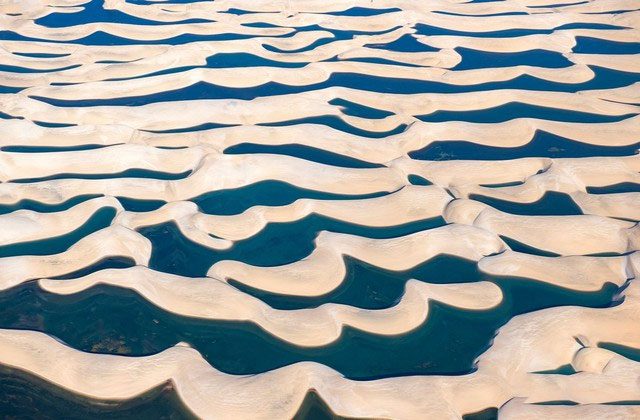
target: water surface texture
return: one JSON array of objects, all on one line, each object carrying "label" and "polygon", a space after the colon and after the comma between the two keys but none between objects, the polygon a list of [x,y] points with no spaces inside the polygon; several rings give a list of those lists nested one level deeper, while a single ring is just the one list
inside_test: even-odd
[{"label": "water surface texture", "polygon": [[640,419],[640,172],[640,7],[632,0],[597,0],[560,3],[553,0],[336,0],[37,0],[0,2],[0,418],[87,419],[569,419]]}]

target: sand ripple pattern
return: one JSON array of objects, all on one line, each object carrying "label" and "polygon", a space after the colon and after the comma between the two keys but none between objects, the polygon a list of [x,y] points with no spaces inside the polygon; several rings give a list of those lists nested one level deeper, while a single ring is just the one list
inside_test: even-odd
[{"label": "sand ripple pattern", "polygon": [[[321,413],[350,418],[437,419],[640,418],[640,155],[640,4],[630,0],[598,0],[560,3],[550,0],[476,1],[440,0],[0,0],[0,312],[0,415],[79,416],[82,411],[136,418],[150,412],[174,417],[283,419],[312,417]],[[23,385],[9,389],[3,382],[17,375]],[[169,394],[177,401],[169,407],[161,401]]]}]

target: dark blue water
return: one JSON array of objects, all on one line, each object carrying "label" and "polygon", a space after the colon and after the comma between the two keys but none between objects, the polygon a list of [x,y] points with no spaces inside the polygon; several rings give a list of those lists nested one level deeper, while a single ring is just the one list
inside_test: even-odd
[{"label": "dark blue water", "polygon": [[487,348],[498,328],[514,315],[550,306],[573,305],[596,307],[609,306],[617,289],[610,285],[597,293],[578,293],[524,279],[496,280],[505,293],[505,301],[498,308],[482,311],[461,310],[436,302],[430,302],[429,320],[414,331],[397,336],[373,335],[346,327],[338,341],[326,346],[315,348],[300,348],[281,341],[248,322],[211,321],[197,320],[169,314],[153,306],[132,291],[100,285],[78,295],[58,296],[43,291],[31,282],[0,294],[0,302],[5,309],[0,315],[0,327],[30,329],[46,332],[83,351],[135,355],[153,354],[185,340],[195,348],[217,369],[233,374],[254,374],[304,360],[317,361],[338,370],[349,378],[363,379],[422,374],[458,374],[474,371],[476,357]]},{"label": "dark blue water", "polygon": [[[270,293],[230,280],[231,285],[278,309],[291,310],[336,303],[374,310],[388,308],[399,303],[409,279],[432,283],[495,282],[506,296],[498,307],[482,311],[461,310],[436,301],[430,304],[428,321],[414,330],[391,338],[347,328],[336,342],[316,348],[299,348],[274,337],[250,322],[203,321],[175,315],[157,308],[132,291],[102,285],[69,297],[44,292],[33,281],[0,293],[0,328],[19,328],[45,332],[82,351],[138,356],[156,353],[183,341],[190,343],[216,368],[232,374],[255,374],[302,361],[315,361],[331,367],[352,379],[371,379],[404,375],[461,374],[475,371],[477,357],[489,348],[498,329],[514,316],[544,308],[568,305],[603,307],[617,304],[618,287],[608,284],[599,292],[581,293],[522,278],[492,277],[480,272],[475,262],[448,255],[439,255],[409,270],[391,272],[345,255],[346,277],[340,286],[325,295],[311,298]],[[385,228],[368,228],[313,214],[293,222],[268,224],[262,231],[224,251],[211,250],[185,238],[173,222],[138,229],[153,245],[151,268],[190,277],[203,276],[217,261],[236,260],[259,266],[287,265],[311,254],[315,239],[322,230],[376,238],[393,238],[445,225],[441,217]],[[303,87],[272,83],[241,89],[200,82],[180,89],[149,95],[103,100],[90,97],[72,101],[36,98],[59,107],[136,106],[160,102],[201,99],[247,99],[297,93],[336,86],[382,93],[457,93],[507,89],[567,92],[624,87],[640,81],[640,74],[592,66],[593,80],[572,84],[550,82],[526,75],[504,81],[457,87],[446,83],[336,72],[326,80]],[[0,366],[0,418],[192,418],[169,383],[127,402],[95,402],[72,394],[25,373]],[[573,158],[597,156],[632,156],[640,143],[624,146],[591,146],[538,130],[529,144],[518,147],[501,148],[443,139],[408,155],[417,160],[501,160],[528,157]],[[389,191],[363,195],[340,195],[302,189],[283,182],[263,181],[239,188],[210,192],[191,199],[205,214],[234,215],[257,205],[282,206],[303,198],[341,200],[384,196]],[[500,122],[518,118],[540,118],[554,121],[595,123],[620,121],[633,115],[606,116],[513,102],[490,109],[460,112],[442,111],[416,117],[427,122],[469,121],[481,123]],[[542,49],[506,54],[456,48],[463,61],[452,71],[525,65],[546,68],[563,68],[572,64],[559,53]],[[107,207],[94,213],[81,227],[61,236],[0,247],[0,256],[57,254],[111,223],[116,210]],[[360,169],[381,166],[306,145],[260,145],[249,137],[223,151],[227,154],[272,153],[329,165]],[[145,26],[207,22],[207,18],[163,23],[102,8],[102,0],[91,0],[76,14],[53,13],[36,20],[36,24],[55,29],[101,21]],[[567,194],[548,192],[534,203],[516,203],[475,194],[470,197],[507,213],[528,216],[582,214],[576,203]],[[253,38],[239,29],[224,34],[206,35],[185,34],[161,40],[139,41],[100,32],[69,42],[81,45],[186,44],[198,41],[225,41]],[[205,65],[165,68],[152,75],[177,73],[196,68],[269,67],[302,69],[308,62],[288,63],[244,53],[219,53],[208,58]],[[456,35],[480,37],[514,37],[572,29],[622,30],[616,25],[577,23],[544,30],[522,28],[484,32],[455,31],[420,23],[414,25],[418,35]],[[273,123],[264,126],[285,126],[304,123],[318,124],[364,137],[371,141],[406,131],[404,124],[382,133],[361,130],[330,114]],[[616,42],[579,36],[573,52],[596,54],[640,54],[640,42]],[[292,28],[282,39],[304,31],[328,31],[332,35],[290,52],[269,46],[264,49],[283,54],[308,51],[332,42],[376,33],[327,29],[318,24]],[[67,178],[100,179],[131,177],[176,180],[190,175],[133,169],[122,173],[93,175],[65,174],[14,181],[23,183]],[[55,213],[100,195],[83,195],[54,205],[25,200],[0,206],[0,215],[21,209]],[[365,44],[368,48],[407,54],[437,50],[406,34],[394,42]],[[347,116],[381,120],[393,114],[387,110],[372,108],[345,98],[330,101]],[[336,418],[319,395],[310,391],[295,419]],[[112,256],[57,278],[71,279],[108,268],[122,269],[136,264],[127,257]],[[95,144],[65,147],[20,145],[2,147],[2,151],[26,153],[89,150],[105,146]],[[162,200],[145,200],[121,196],[116,197],[127,211],[152,211],[167,203]],[[373,5],[326,13],[327,16],[377,16],[397,12],[396,8],[377,9]],[[640,191],[640,184],[627,183],[586,189],[596,195]],[[505,242],[515,251],[546,256],[556,255],[504,237]],[[196,127],[176,127],[162,132],[177,133],[221,128],[212,111],[211,121]],[[634,360],[640,360],[640,350],[611,343],[598,344]],[[464,415],[465,420],[497,418],[497,406]],[[28,74],[62,70],[41,70],[0,64],[0,71]],[[380,58],[360,58],[347,61],[398,65],[411,69],[417,67]],[[44,60],[67,55],[44,50],[20,55]],[[0,40],[34,41],[6,29],[0,32]],[[248,7],[227,9],[230,15],[260,15]],[[407,184],[430,185],[429,179],[409,174]],[[69,125],[35,120],[36,124],[53,129]],[[274,24],[245,22],[244,27],[273,28]],[[521,15],[525,12],[509,12],[480,17],[490,22],[492,16]],[[22,87],[0,87],[0,93],[18,93]],[[566,365],[545,373],[572,374]],[[158,4],[144,0],[126,0],[136,5]],[[570,401],[544,401],[540,404],[574,404]],[[172,0],[164,3],[187,4],[197,0]],[[23,118],[1,112],[0,118]],[[522,183],[487,186],[497,188]]]},{"label": "dark blue water", "polygon": [[155,21],[134,16],[125,13],[118,10],[108,10],[103,8],[104,0],[92,0],[82,5],[83,10],[75,13],[52,13],[35,20],[35,24],[51,28],[62,28],[79,25],[94,23],[113,23],[133,25],[152,25],[202,23],[211,22],[210,20],[202,19],[191,19],[172,22]]},{"label": "dark blue water", "polygon": [[629,183],[624,183],[616,184],[608,186],[600,187],[591,187],[587,186],[586,189],[589,194],[604,194],[627,193],[640,193],[640,184],[628,182]]},{"label": "dark blue water", "polygon": [[566,194],[552,191],[548,191],[537,201],[530,203],[518,203],[494,198],[475,194],[469,195],[471,199],[485,203],[496,209],[510,214],[534,216],[558,216],[579,215],[583,214],[579,206]]},{"label": "dark blue water", "polygon": [[533,118],[544,119],[554,121],[594,123],[618,122],[638,114],[616,115],[612,116],[555,108],[531,105],[517,102],[511,102],[503,105],[485,109],[465,111],[437,111],[427,115],[419,115],[416,117],[423,121],[428,122],[463,121],[481,123],[497,123],[519,118]]},{"label": "dark blue water", "polygon": [[367,194],[349,195],[336,194],[300,188],[284,182],[269,180],[255,183],[244,187],[214,191],[203,194],[190,200],[196,203],[202,212],[209,214],[224,215],[238,214],[256,205],[269,206],[284,206],[302,198],[313,199],[331,200],[358,199],[377,197],[388,194],[384,192]]},{"label": "dark blue water", "polygon": [[[205,82],[197,82],[187,87],[140,96],[128,96],[106,99],[87,99],[69,100],[55,99],[37,96],[30,97],[60,107],[117,106],[138,106],[160,102],[205,99],[232,99],[251,100],[259,97],[299,93],[337,86],[375,92],[401,94],[422,93],[457,93],[504,89],[541,90],[564,92],[573,92],[598,88],[613,88],[627,86],[640,81],[640,74],[623,72],[601,68],[593,67],[596,76],[591,80],[583,83],[567,84],[546,81],[527,75],[500,82],[491,82],[472,85],[456,85],[439,82],[383,77],[352,73],[334,73],[325,81],[305,86],[293,86],[272,82],[248,88],[232,88]],[[188,68],[175,68],[174,71],[157,72],[152,75],[166,74],[183,71]],[[375,118],[376,113],[389,113],[382,110],[373,110],[373,112],[366,114],[367,118]],[[260,59],[256,63],[247,60],[246,65],[263,65]],[[254,60],[252,56],[243,58]],[[113,80],[126,80],[131,78]],[[491,60],[490,56],[485,60]]]},{"label": "dark blue water", "polygon": [[236,242],[233,247],[227,250],[214,250],[193,242],[182,235],[175,223],[171,222],[137,229],[153,243],[153,250],[149,267],[161,271],[192,277],[205,276],[210,267],[216,262],[224,260],[239,260],[251,265],[270,266],[288,264],[309,256],[315,247],[314,241],[320,231],[329,231],[381,239],[401,236],[444,225],[444,220],[439,217],[391,227],[375,228],[348,223],[318,215],[312,214],[300,220],[286,223],[271,223],[253,237]]},{"label": "dark blue water", "polygon": [[531,66],[549,68],[560,68],[569,67],[574,64],[566,58],[561,53],[538,49],[512,53],[500,53],[481,51],[459,47],[455,49],[462,57],[462,62],[451,70],[464,70],[484,68],[499,68],[517,66]]},{"label": "dark blue water", "polygon": [[140,178],[166,180],[177,180],[186,178],[191,174],[192,170],[176,174],[164,172],[142,169],[129,169],[118,173],[108,174],[90,174],[68,173],[58,174],[44,177],[34,178],[27,178],[12,180],[13,183],[30,183],[64,179],[104,179],[127,178]]},{"label": "dark blue water", "polygon": [[423,177],[416,175],[412,174],[408,176],[408,181],[413,185],[422,185],[424,186],[433,185],[432,182],[431,182]]},{"label": "dark blue water", "polygon": [[640,143],[633,144],[628,146],[602,146],[579,142],[567,139],[553,134],[538,130],[530,142],[522,146],[510,148],[489,146],[463,141],[440,141],[434,142],[422,149],[410,152],[409,156],[414,159],[431,161],[448,160],[498,160],[515,159],[529,157],[569,158],[601,156],[633,156],[640,147]]},{"label": "dark blue water", "polygon": [[47,238],[42,240],[18,243],[0,246],[0,258],[21,255],[51,255],[61,253],[65,251],[75,243],[86,236],[110,225],[116,213],[115,208],[101,208],[96,212],[84,223],[79,227],[69,233],[60,236]]},{"label": "dark blue water", "polygon": [[225,149],[224,154],[247,154],[260,153],[279,154],[301,158],[314,162],[342,167],[355,168],[369,168],[384,167],[384,165],[371,163],[346,156],[307,146],[295,144],[283,145],[265,145],[249,143],[242,143]]},{"label": "dark blue water", "polygon": [[618,42],[587,37],[579,36],[576,37],[577,45],[573,48],[573,52],[587,54],[640,54],[640,42]]},{"label": "dark blue water", "polygon": [[325,295],[316,297],[305,297],[272,293],[248,286],[230,279],[231,284],[242,291],[260,299],[273,308],[285,310],[291,310],[317,307],[323,304],[330,303],[342,304],[365,309],[384,309],[396,305],[404,294],[406,282],[411,279],[415,279],[430,283],[461,283],[482,281],[489,278],[479,271],[475,262],[451,255],[441,254],[411,269],[402,271],[394,271],[382,269],[348,256],[344,257],[347,273],[344,280],[340,286]]},{"label": "dark blue water", "polygon": [[162,200],[142,200],[124,197],[117,197],[117,198],[124,209],[128,211],[139,212],[146,212],[156,210],[166,204],[166,202]]}]

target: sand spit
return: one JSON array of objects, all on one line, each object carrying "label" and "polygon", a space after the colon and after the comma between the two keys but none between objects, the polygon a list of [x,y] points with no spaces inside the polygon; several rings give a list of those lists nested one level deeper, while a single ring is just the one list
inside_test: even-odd
[{"label": "sand spit", "polygon": [[67,250],[59,254],[39,256],[31,255],[25,255],[0,258],[0,266],[2,270],[0,289],[7,289],[29,280],[40,278],[50,278],[69,274],[110,257],[128,257],[137,264],[147,265],[151,254],[151,243],[141,235],[120,226],[113,226],[101,230],[85,237],[76,243]]},{"label": "sand spit", "polygon": [[[340,200],[328,200],[300,199],[291,204],[282,206],[254,206],[240,214],[232,215],[210,215],[201,213],[193,202],[172,202],[155,211],[139,213],[127,212],[118,216],[116,222],[131,229],[158,224],[168,221],[175,221],[186,236],[193,238],[195,234],[187,232],[199,231],[206,233],[205,237],[212,239],[209,235],[234,241],[250,238],[259,232],[269,223],[286,223],[302,219],[313,214],[319,215],[353,224],[374,227],[384,227],[400,225],[441,216],[445,207],[453,198],[443,189],[435,186],[423,186],[409,185],[393,193],[380,197],[364,199]],[[196,241],[206,246],[206,242]]]},{"label": "sand spit", "polygon": [[488,309],[499,304],[503,298],[500,289],[492,283],[483,282],[466,285],[455,284],[435,285],[410,280],[406,285],[405,293],[397,304],[387,309],[369,310],[345,305],[329,303],[312,309],[290,310],[277,310],[221,281],[210,278],[193,279],[156,272],[140,267],[123,270],[105,270],[75,280],[41,280],[40,284],[45,290],[64,294],[77,293],[98,284],[103,284],[133,289],[154,304],[172,313],[192,317],[215,320],[250,321],[280,339],[298,346],[322,346],[332,343],[340,337],[344,325],[372,334],[393,335],[405,333],[416,328],[428,320],[429,301],[434,300],[456,307],[475,310]]},{"label": "sand spit", "polygon": [[267,267],[252,266],[239,261],[221,261],[213,265],[208,273],[209,276],[227,280],[232,279],[250,286],[275,293],[305,296],[319,296],[330,292],[343,281],[346,271],[342,256],[348,255],[381,268],[397,271],[409,269],[440,254],[448,254],[476,261],[486,256],[504,251],[505,245],[497,236],[485,230],[473,227],[455,224],[390,239],[373,239],[344,234],[328,232],[321,232],[316,239],[315,248],[310,256],[294,263],[281,266]]},{"label": "sand spit", "polygon": [[50,213],[40,213],[28,210],[19,210],[6,214],[0,215],[0,225],[4,227],[0,233],[0,246],[5,246],[13,243],[35,241],[58,236],[68,233],[80,227],[94,214],[99,210],[105,208],[112,208],[117,211],[123,210],[118,200],[113,197],[100,197],[79,204],[65,211]]}]

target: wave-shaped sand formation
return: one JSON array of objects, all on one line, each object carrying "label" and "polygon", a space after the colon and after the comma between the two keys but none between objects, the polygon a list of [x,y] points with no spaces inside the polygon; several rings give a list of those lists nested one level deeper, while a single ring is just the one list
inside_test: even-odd
[{"label": "wave-shaped sand formation", "polygon": [[[475,92],[451,94],[417,94],[409,95],[383,94],[340,88],[329,88],[297,94],[262,97],[247,101],[235,100],[197,100],[153,103],[136,107],[103,106],[87,107],[57,107],[19,95],[0,95],[0,103],[9,115],[55,124],[116,124],[126,118],[133,128],[158,131],[194,127],[209,123],[233,125],[280,123],[305,119],[318,115],[338,116],[348,124],[369,131],[389,131],[404,122],[410,122],[419,116],[432,114],[437,111],[465,111],[492,108],[514,102],[541,107],[608,116],[628,117],[637,115],[640,110],[638,106],[612,100],[620,98],[625,99],[627,92],[631,93],[634,89],[620,90],[601,99],[602,92],[582,92],[578,93],[508,90]],[[392,112],[394,115],[375,121],[343,114],[340,109],[328,102],[348,96],[354,102],[368,107]],[[215,117],[206,111],[210,108],[216,108]],[[286,109],[277,104],[284,102],[289,105]],[[169,110],[181,111],[173,113]]]},{"label": "wave-shaped sand formation", "polygon": [[249,137],[251,143],[270,145],[297,144],[316,148],[374,163],[386,163],[439,141],[461,141],[500,148],[519,147],[530,143],[538,131],[547,132],[573,141],[602,146],[612,147],[637,144],[640,133],[639,116],[617,122],[607,123],[571,123],[525,118],[490,124],[467,122],[445,122],[437,123],[415,122],[403,132],[376,140],[376,149],[370,148],[371,139],[344,132],[318,124],[302,124],[278,127],[254,126],[241,126],[172,134],[157,134],[139,131],[122,125],[85,125],[53,128],[40,126],[24,120],[13,119],[0,121],[0,126],[8,135],[0,139],[2,147],[13,146],[61,148],[88,145],[113,145],[122,143],[147,144],[158,147],[176,148],[204,144],[212,146],[216,151],[223,151],[232,146],[244,143]]},{"label": "wave-shaped sand formation", "polygon": [[[636,399],[637,395],[638,364],[611,351],[590,346],[591,340],[616,340],[637,344],[637,331],[633,332],[637,305],[636,286],[627,291],[627,301],[617,307],[606,309],[557,308],[517,318],[504,328],[492,348],[481,358],[479,370],[471,375],[457,376],[408,377],[356,382],[343,379],[336,372],[317,364],[301,363],[259,375],[248,377],[225,375],[212,368],[193,350],[183,346],[177,346],[157,355],[135,358],[105,355],[92,355],[71,349],[37,332],[2,330],[3,363],[32,372],[72,391],[96,398],[111,399],[129,399],[169,379],[174,382],[178,394],[193,412],[202,416],[212,412],[260,418],[288,417],[293,415],[308,390],[315,389],[338,414],[347,416],[413,418],[426,414],[449,418],[501,405],[515,396],[529,396],[529,402],[570,400],[589,404]],[[535,372],[567,361],[581,372],[571,375],[556,375]],[[490,361],[510,356],[515,368],[505,369]],[[64,362],[68,369],[62,370],[48,360],[43,354],[56,352],[56,360]],[[532,335],[522,346],[517,341],[505,342],[504,337],[520,336],[524,334]],[[602,330],[598,328],[614,319],[627,328]],[[571,334],[561,333],[571,326],[580,333],[578,342]],[[571,322],[577,314],[588,319],[588,324]],[[589,414],[597,413],[597,406],[581,410]],[[371,399],[371,404],[361,405],[362,398]],[[534,331],[526,327],[532,323],[537,326]],[[71,368],[73,375],[61,374]],[[404,404],[398,405],[396,398],[402,398]],[[464,392],[465,399],[455,397]],[[593,390],[593,383],[601,387]],[[504,407],[512,410],[513,404]],[[265,385],[277,383],[277,387]]]},{"label": "wave-shaped sand formation", "polygon": [[[572,66],[563,68],[549,69],[526,66],[508,67],[500,69],[479,69],[448,71],[443,70],[439,67],[447,68],[459,63],[461,57],[452,50],[442,50],[422,56],[431,66],[418,69],[412,67],[351,61],[310,63],[302,68],[280,68],[277,73],[265,72],[265,67],[229,68],[196,68],[179,73],[173,73],[143,78],[129,78],[116,85],[107,81],[89,83],[93,80],[100,80],[100,72],[89,68],[82,73],[66,71],[58,73],[27,73],[5,74],[2,84],[19,87],[42,83],[46,81],[57,83],[71,83],[84,82],[83,84],[51,87],[35,87],[24,90],[23,94],[33,97],[68,101],[93,101],[127,97],[150,96],[168,90],[184,89],[194,84],[201,82],[233,88],[250,88],[272,83],[303,87],[326,83],[333,75],[345,73],[352,74],[364,74],[375,77],[405,79],[432,82],[439,82],[456,86],[471,86],[479,84],[509,80],[525,75],[559,83],[584,83],[594,78],[594,72],[586,66]],[[595,56],[592,61],[601,67],[607,67],[606,63],[600,63]],[[587,56],[580,58],[587,64],[592,64]]]},{"label": "wave-shaped sand formation", "polygon": [[490,283],[476,283],[472,285],[430,285],[415,281],[407,283],[405,293],[396,305],[388,309],[370,310],[335,304],[327,304],[311,309],[284,311],[273,309],[256,299],[216,279],[194,279],[156,273],[137,267],[129,270],[104,270],[81,279],[69,280],[41,280],[40,285],[46,290],[58,293],[76,293],[97,284],[130,287],[158,306],[177,314],[207,319],[240,321],[249,320],[279,338],[300,346],[321,346],[331,343],[341,335],[343,326],[349,326],[368,333],[390,335],[406,333],[423,324],[429,315],[429,300],[436,300],[449,305],[474,310],[486,309],[498,305],[501,300],[501,293],[498,287]]},{"label": "wave-shaped sand formation", "polygon": [[[312,418],[319,413],[350,418],[424,419],[637,418],[639,413],[640,215],[640,8],[628,0],[573,1],[353,0],[8,0],[0,4],[0,320],[0,416],[39,417],[51,407],[64,418],[77,416],[80,405],[98,417],[114,415],[113,406],[127,417],[163,416],[167,392],[177,401],[169,414],[205,418]],[[49,398],[38,386],[64,397]]]}]

